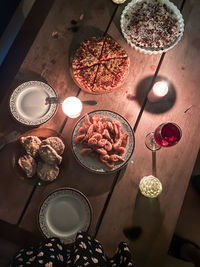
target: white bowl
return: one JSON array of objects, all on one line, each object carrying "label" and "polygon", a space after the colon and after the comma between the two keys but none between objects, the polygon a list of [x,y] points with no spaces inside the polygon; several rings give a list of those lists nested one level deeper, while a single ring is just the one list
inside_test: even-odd
[{"label": "white bowl", "polygon": [[[142,53],[151,55],[154,54],[160,54],[169,50],[170,49],[172,49],[180,40],[183,34],[184,30],[184,21],[182,15],[177,7],[171,2],[167,0],[160,0],[160,2],[165,4],[176,14],[179,24],[180,29],[180,33],[176,40],[169,45],[166,46],[161,49],[155,49],[146,47],[141,47],[137,45],[138,44],[132,42],[130,38],[126,32],[124,27],[125,21],[125,14],[126,16],[127,12],[130,12],[130,9],[133,9],[136,3],[144,1],[144,0],[132,0],[124,9],[122,13],[120,22],[121,28],[122,33],[128,44],[133,48]],[[152,1],[146,0],[145,1],[146,2],[150,2]]]}]

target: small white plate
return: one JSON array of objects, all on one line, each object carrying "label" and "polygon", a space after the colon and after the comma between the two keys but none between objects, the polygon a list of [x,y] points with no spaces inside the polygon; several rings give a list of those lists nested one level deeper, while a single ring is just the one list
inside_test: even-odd
[{"label": "small white plate", "polygon": [[36,126],[41,124],[49,120],[54,115],[57,110],[58,103],[48,103],[46,100],[47,98],[52,97],[57,98],[57,94],[56,94],[55,90],[45,83],[38,81],[30,81],[22,84],[15,89],[12,94],[10,98],[10,102],[9,104],[11,112],[15,119],[21,123],[27,125],[32,126]]},{"label": "small white plate", "polygon": [[113,168],[111,168],[107,167],[104,163],[100,162],[98,158],[94,157],[86,156],[82,156],[79,152],[83,149],[82,144],[75,144],[74,140],[78,134],[78,130],[82,125],[85,119],[84,115],[76,124],[73,131],[72,136],[71,145],[72,143],[72,150],[78,162],[84,167],[90,171],[95,172],[99,174],[103,174],[115,172],[117,171],[126,165],[131,157],[133,153],[135,144],[135,140],[134,133],[128,121],[123,117],[119,114],[115,112],[107,110],[96,110],[89,113],[87,114],[91,116],[96,114],[99,115],[103,116],[109,120],[114,121],[119,121],[121,124],[123,133],[126,133],[125,132],[129,134],[129,141],[126,147],[126,149],[125,153],[121,156],[124,158],[124,162],[119,161]]},{"label": "small white plate", "polygon": [[43,233],[47,237],[58,237],[62,243],[66,244],[70,244],[74,242],[78,231],[87,231],[91,223],[92,215],[92,210],[90,204],[88,200],[82,193],[77,190],[70,188],[64,188],[56,191],[50,194],[44,201],[41,206],[39,213],[39,225]]}]

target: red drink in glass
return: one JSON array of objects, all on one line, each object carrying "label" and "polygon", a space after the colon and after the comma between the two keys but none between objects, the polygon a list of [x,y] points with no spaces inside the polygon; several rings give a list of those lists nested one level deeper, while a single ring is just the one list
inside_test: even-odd
[{"label": "red drink in glass", "polygon": [[178,143],[178,142],[181,138],[181,130],[179,126],[173,123],[163,123],[155,130],[154,134],[154,138],[157,144],[163,147],[168,147],[173,146]]}]

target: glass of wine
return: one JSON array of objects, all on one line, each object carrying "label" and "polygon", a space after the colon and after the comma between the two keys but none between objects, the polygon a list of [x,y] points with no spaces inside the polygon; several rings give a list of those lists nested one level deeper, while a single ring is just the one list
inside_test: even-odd
[{"label": "glass of wine", "polygon": [[177,144],[181,138],[182,134],[180,127],[176,124],[172,122],[166,122],[168,123],[163,123],[156,128],[155,132],[151,132],[146,136],[145,143],[148,149],[149,149],[152,151],[156,151],[160,149],[162,147],[169,147],[173,146]]}]

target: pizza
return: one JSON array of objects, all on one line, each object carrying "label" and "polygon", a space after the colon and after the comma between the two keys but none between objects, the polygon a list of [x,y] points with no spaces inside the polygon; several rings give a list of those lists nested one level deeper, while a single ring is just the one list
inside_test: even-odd
[{"label": "pizza", "polygon": [[72,59],[72,71],[73,77],[78,86],[86,92],[94,94],[98,94],[110,92],[121,86],[128,75],[129,71],[130,64],[130,60],[125,50],[121,47],[119,43],[110,38],[106,37],[93,37],[88,40],[84,41],[76,51]]}]

